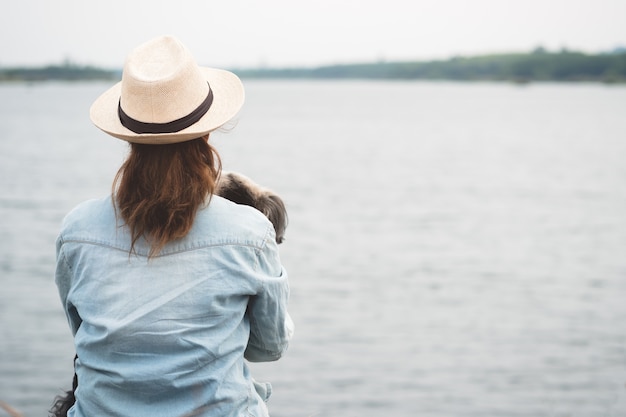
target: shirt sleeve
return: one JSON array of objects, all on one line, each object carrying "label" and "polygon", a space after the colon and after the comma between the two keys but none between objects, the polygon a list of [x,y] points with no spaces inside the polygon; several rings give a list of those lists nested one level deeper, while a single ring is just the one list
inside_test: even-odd
[{"label": "shirt sleeve", "polygon": [[294,326],[287,310],[289,295],[288,275],[281,263],[278,254],[278,248],[275,240],[268,239],[268,244],[258,254],[258,263],[257,270],[260,282],[260,291],[250,299],[247,312],[250,323],[250,336],[244,357],[251,362],[264,362],[278,360],[286,351],[293,334]]},{"label": "shirt sleeve", "polygon": [[67,259],[63,250],[63,242],[61,238],[58,238],[56,244],[56,261],[55,282],[57,286],[61,300],[72,334],[75,335],[82,321],[75,307],[68,301],[68,297],[72,280],[72,273]]}]

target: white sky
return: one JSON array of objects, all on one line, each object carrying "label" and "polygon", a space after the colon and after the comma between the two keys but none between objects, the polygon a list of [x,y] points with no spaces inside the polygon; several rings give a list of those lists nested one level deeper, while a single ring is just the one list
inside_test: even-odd
[{"label": "white sky", "polygon": [[56,64],[68,59],[75,63],[120,68],[128,52],[137,45],[158,35],[170,34],[178,37],[189,47],[201,65],[222,67],[291,66],[311,66],[340,63],[386,60],[420,60],[481,53],[527,51],[540,45],[550,49],[566,48],[591,52],[599,52],[626,45],[626,0],[353,0],[147,0],[15,0],[3,3],[0,17],[0,66]]}]

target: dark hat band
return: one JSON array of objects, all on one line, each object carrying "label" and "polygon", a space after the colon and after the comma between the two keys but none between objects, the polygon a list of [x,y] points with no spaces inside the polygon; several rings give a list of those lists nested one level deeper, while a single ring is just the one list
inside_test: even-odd
[{"label": "dark hat band", "polygon": [[121,104],[121,97],[118,103],[118,115],[122,125],[132,131],[138,134],[148,133],[150,134],[171,133],[178,132],[191,126],[200,120],[208,111],[211,106],[213,99],[213,94],[209,85],[209,90],[206,98],[200,105],[189,114],[171,122],[163,123],[147,123],[136,120],[126,114],[123,110]]}]

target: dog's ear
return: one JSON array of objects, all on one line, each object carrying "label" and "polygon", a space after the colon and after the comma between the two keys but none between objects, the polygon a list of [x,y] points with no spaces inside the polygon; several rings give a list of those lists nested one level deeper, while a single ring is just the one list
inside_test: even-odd
[{"label": "dog's ear", "polygon": [[267,217],[273,225],[276,233],[276,243],[281,244],[284,240],[284,236],[288,222],[288,217],[286,208],[281,198],[276,194],[269,192],[265,192],[255,200],[255,207]]}]

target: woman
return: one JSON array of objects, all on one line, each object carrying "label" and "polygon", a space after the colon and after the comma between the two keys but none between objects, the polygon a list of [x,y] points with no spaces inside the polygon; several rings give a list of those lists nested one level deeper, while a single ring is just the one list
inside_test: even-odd
[{"label": "woman", "polygon": [[244,361],[271,361],[279,359],[286,349],[294,329],[287,311],[288,278],[279,258],[273,225],[258,211],[245,205],[238,205],[213,194],[220,171],[219,157],[208,141],[208,134],[230,120],[239,110],[245,98],[240,80],[228,71],[198,67],[188,51],[175,37],[160,37],[138,47],[127,57],[121,82],[104,93],[92,105],[90,116],[95,125],[110,135],[131,142],[131,152],[115,178],[112,196],[83,203],[66,215],[58,240],[56,282],[75,342],[78,385],[75,404],[69,411],[68,416],[268,416],[267,409],[256,388]]}]

